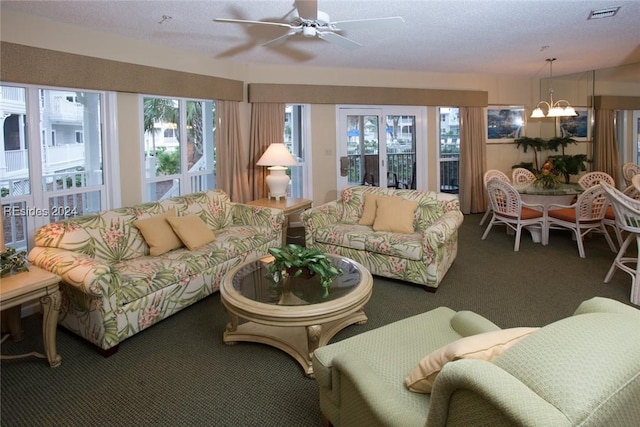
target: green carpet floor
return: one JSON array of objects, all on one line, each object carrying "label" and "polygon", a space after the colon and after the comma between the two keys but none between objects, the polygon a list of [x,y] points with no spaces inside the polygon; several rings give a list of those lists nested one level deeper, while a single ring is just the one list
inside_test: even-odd
[{"label": "green carpet floor", "polygon": [[[63,359],[61,367],[52,370],[42,359],[3,360],[1,366],[1,426],[22,426],[320,426],[316,381],[305,377],[298,363],[285,353],[265,345],[246,343],[228,346],[222,342],[222,334],[227,320],[217,293],[123,342],[118,353],[106,360],[90,345],[62,328],[58,328],[57,345]],[[541,326],[571,314],[580,302],[594,296],[609,297],[629,304],[631,278],[623,272],[617,272],[610,284],[604,284],[603,279],[614,257],[602,236],[595,235],[585,241],[586,259],[579,258],[577,248],[569,233],[553,231],[548,247],[533,243],[529,235],[524,232],[520,252],[513,252],[513,238],[498,226],[485,241],[480,240],[484,227],[477,226],[481,215],[467,215],[460,232],[458,257],[435,294],[427,292],[421,287],[375,277],[373,295],[365,310],[369,318],[368,324],[350,326],[334,337],[336,341],[439,306],[477,311],[502,327]],[[3,355],[42,349],[39,315],[22,320],[26,338],[18,344],[7,340],[2,346]]]}]

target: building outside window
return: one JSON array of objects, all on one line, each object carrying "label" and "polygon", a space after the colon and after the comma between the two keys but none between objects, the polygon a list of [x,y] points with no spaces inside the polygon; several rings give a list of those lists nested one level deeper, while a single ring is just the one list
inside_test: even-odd
[{"label": "building outside window", "polygon": [[14,85],[8,83],[0,86],[0,125],[0,193],[2,197],[3,233],[6,244],[19,249],[31,248],[35,230],[51,222],[108,209],[114,194],[110,184],[110,177],[106,173],[109,156],[104,156],[107,138],[102,125],[109,122],[111,116],[106,112],[107,94],[82,90]]}]

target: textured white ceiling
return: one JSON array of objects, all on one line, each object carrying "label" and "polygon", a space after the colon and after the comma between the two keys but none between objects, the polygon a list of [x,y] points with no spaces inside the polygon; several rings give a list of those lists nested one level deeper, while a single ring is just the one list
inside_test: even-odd
[{"label": "textured white ceiling", "polygon": [[[392,1],[362,0],[318,0],[318,8],[328,14],[332,21],[397,16],[404,17],[404,24],[383,29],[358,29],[340,33],[365,46],[356,50],[348,50],[319,39],[307,39],[299,35],[279,47],[268,48],[260,45],[285,33],[285,28],[257,25],[245,25],[213,22],[214,18],[281,21],[293,9],[293,0],[177,1],[4,1],[0,2],[1,9],[36,15],[55,21],[171,47],[193,51],[212,57],[243,63],[420,71],[446,73],[476,73],[533,77],[549,75],[545,58],[556,57],[553,73],[559,75],[640,62],[640,1],[596,0],[477,0],[473,1],[409,0]],[[587,20],[590,10],[621,5],[618,15],[607,19]],[[172,17],[163,21],[163,15]]]}]

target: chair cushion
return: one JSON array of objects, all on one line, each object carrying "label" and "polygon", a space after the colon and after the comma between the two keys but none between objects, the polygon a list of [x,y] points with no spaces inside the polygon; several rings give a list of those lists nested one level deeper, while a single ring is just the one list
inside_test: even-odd
[{"label": "chair cushion", "polygon": [[365,250],[365,240],[372,231],[370,226],[366,226],[353,224],[336,223],[316,228],[315,233],[315,240],[320,243],[362,250]]},{"label": "chair cushion", "polygon": [[430,393],[436,377],[446,363],[460,359],[479,359],[490,361],[521,340],[539,329],[535,328],[520,327],[483,333],[462,338],[444,346],[427,355],[405,379],[405,383],[411,391],[422,393]]},{"label": "chair cushion", "polygon": [[183,243],[166,220],[170,218],[175,218],[175,209],[170,209],[164,213],[147,218],[134,221],[133,225],[140,230],[143,237],[150,249],[151,256],[159,256],[171,250],[182,247]]},{"label": "chair cushion", "polygon": [[367,235],[364,242],[364,249],[369,252],[390,256],[418,261],[422,259],[424,253],[422,245],[424,240],[421,233],[402,233],[374,232]]},{"label": "chair cushion", "polygon": [[548,211],[548,216],[554,218],[565,221],[570,222],[576,222],[576,213],[575,209],[571,208],[566,208],[564,209],[554,209]]},{"label": "chair cushion", "polygon": [[525,207],[521,207],[521,219],[525,220],[528,219],[538,218],[543,216],[543,213],[537,210]]},{"label": "chair cushion", "polygon": [[615,220],[615,214],[614,210],[612,206],[608,206],[605,212],[605,219],[614,220]]}]

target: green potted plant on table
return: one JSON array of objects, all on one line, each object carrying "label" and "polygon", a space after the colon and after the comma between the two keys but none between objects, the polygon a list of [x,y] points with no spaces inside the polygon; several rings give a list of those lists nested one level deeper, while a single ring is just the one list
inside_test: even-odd
[{"label": "green potted plant on table", "polygon": [[26,261],[26,251],[16,251],[16,249],[12,247],[7,247],[4,251],[0,252],[0,277],[4,277],[13,274],[29,271]]},{"label": "green potted plant on table", "polygon": [[325,296],[328,295],[328,290],[330,285],[334,279],[343,273],[342,269],[333,264],[327,255],[316,249],[310,249],[294,244],[289,244],[279,248],[270,248],[269,253],[275,258],[268,266],[269,273],[273,276],[274,282],[280,283],[286,274],[295,277],[310,277],[317,275],[323,288],[325,289]]},{"label": "green potted plant on table", "polygon": [[[512,168],[523,167],[533,172],[538,176],[540,184],[548,188],[554,187],[560,185],[560,181],[557,177],[561,175],[566,183],[569,183],[571,175],[576,175],[586,170],[585,163],[589,161],[586,154],[579,154],[571,155],[565,154],[565,148],[571,144],[577,144],[576,140],[568,136],[562,137],[554,137],[548,140],[541,138],[534,138],[525,136],[514,140],[518,148],[522,148],[525,153],[531,148],[534,152],[534,162],[523,162],[512,166]],[[541,166],[539,166],[539,153],[559,152],[562,154],[556,155],[547,155],[547,161]],[[550,169],[544,166],[550,164],[554,167]]]}]

